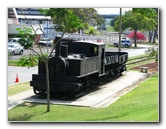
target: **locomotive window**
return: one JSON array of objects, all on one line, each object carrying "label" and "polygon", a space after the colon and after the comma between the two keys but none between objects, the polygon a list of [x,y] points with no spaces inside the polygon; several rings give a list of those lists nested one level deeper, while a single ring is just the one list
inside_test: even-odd
[{"label": "locomotive window", "polygon": [[91,47],[90,50],[90,54],[93,55],[97,55],[98,53],[97,47]]}]

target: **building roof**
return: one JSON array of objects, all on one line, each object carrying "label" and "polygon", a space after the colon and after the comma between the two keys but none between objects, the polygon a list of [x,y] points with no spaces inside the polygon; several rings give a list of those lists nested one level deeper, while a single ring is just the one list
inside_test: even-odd
[{"label": "building roof", "polygon": [[[21,24],[8,24],[8,34],[18,34],[18,30],[17,32],[16,28],[23,28],[24,26],[28,28],[32,28],[29,24],[25,25]],[[36,34],[42,34],[44,33],[40,30],[40,26],[38,25],[32,25],[34,29],[36,32]],[[41,24],[41,28],[43,31],[43,27]],[[34,34],[34,33],[33,32],[33,34]]]},{"label": "building roof", "polygon": [[24,19],[28,18],[26,19],[44,19],[49,20],[52,18],[49,16],[45,16],[44,14],[40,13],[40,12],[39,8],[8,8],[8,18]]},{"label": "building roof", "polygon": [[8,18],[12,18],[16,19],[16,18],[13,8],[8,8]]},{"label": "building roof", "polygon": [[46,16],[42,13],[40,12],[39,8],[15,8],[17,17],[19,19],[25,19],[25,17],[26,15],[26,18],[31,19],[48,19],[48,20],[52,18],[50,16]]}]

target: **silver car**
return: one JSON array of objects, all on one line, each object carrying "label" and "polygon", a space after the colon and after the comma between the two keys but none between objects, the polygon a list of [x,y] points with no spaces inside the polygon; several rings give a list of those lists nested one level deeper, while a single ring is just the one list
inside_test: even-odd
[{"label": "silver car", "polygon": [[22,47],[20,44],[16,43],[9,43],[8,46],[8,54],[9,54],[13,55],[18,54],[22,55],[24,51],[23,45]]},{"label": "silver car", "polygon": [[48,46],[46,45],[51,46],[53,45],[53,41],[51,39],[47,38],[43,38],[39,41],[39,45],[44,46]]},{"label": "silver car", "polygon": [[8,43],[19,43],[17,42],[21,39],[19,38],[9,38],[8,41]]},{"label": "silver car", "polygon": [[[123,46],[127,48],[131,46],[132,46],[132,44],[130,40],[121,40],[121,46]],[[119,43],[120,42],[115,42],[114,45],[116,47],[118,47]]]}]

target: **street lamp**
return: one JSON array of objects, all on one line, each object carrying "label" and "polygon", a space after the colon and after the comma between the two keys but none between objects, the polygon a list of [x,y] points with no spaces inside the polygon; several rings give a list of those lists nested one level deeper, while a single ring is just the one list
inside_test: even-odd
[{"label": "street lamp", "polygon": [[[48,38],[48,19],[46,19],[47,24],[46,22],[47,26],[47,40]],[[47,55],[48,53],[48,40],[47,42]]]}]

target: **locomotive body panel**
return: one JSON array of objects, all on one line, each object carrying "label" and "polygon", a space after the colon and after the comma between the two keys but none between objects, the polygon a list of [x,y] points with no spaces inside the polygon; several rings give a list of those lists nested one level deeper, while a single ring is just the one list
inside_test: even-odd
[{"label": "locomotive body panel", "polygon": [[71,76],[81,76],[85,74],[94,72],[95,71],[99,71],[99,64],[98,66],[99,62],[99,57],[97,56],[95,57],[90,57],[82,59],[68,59],[69,64],[69,68],[71,72],[68,74]]}]

